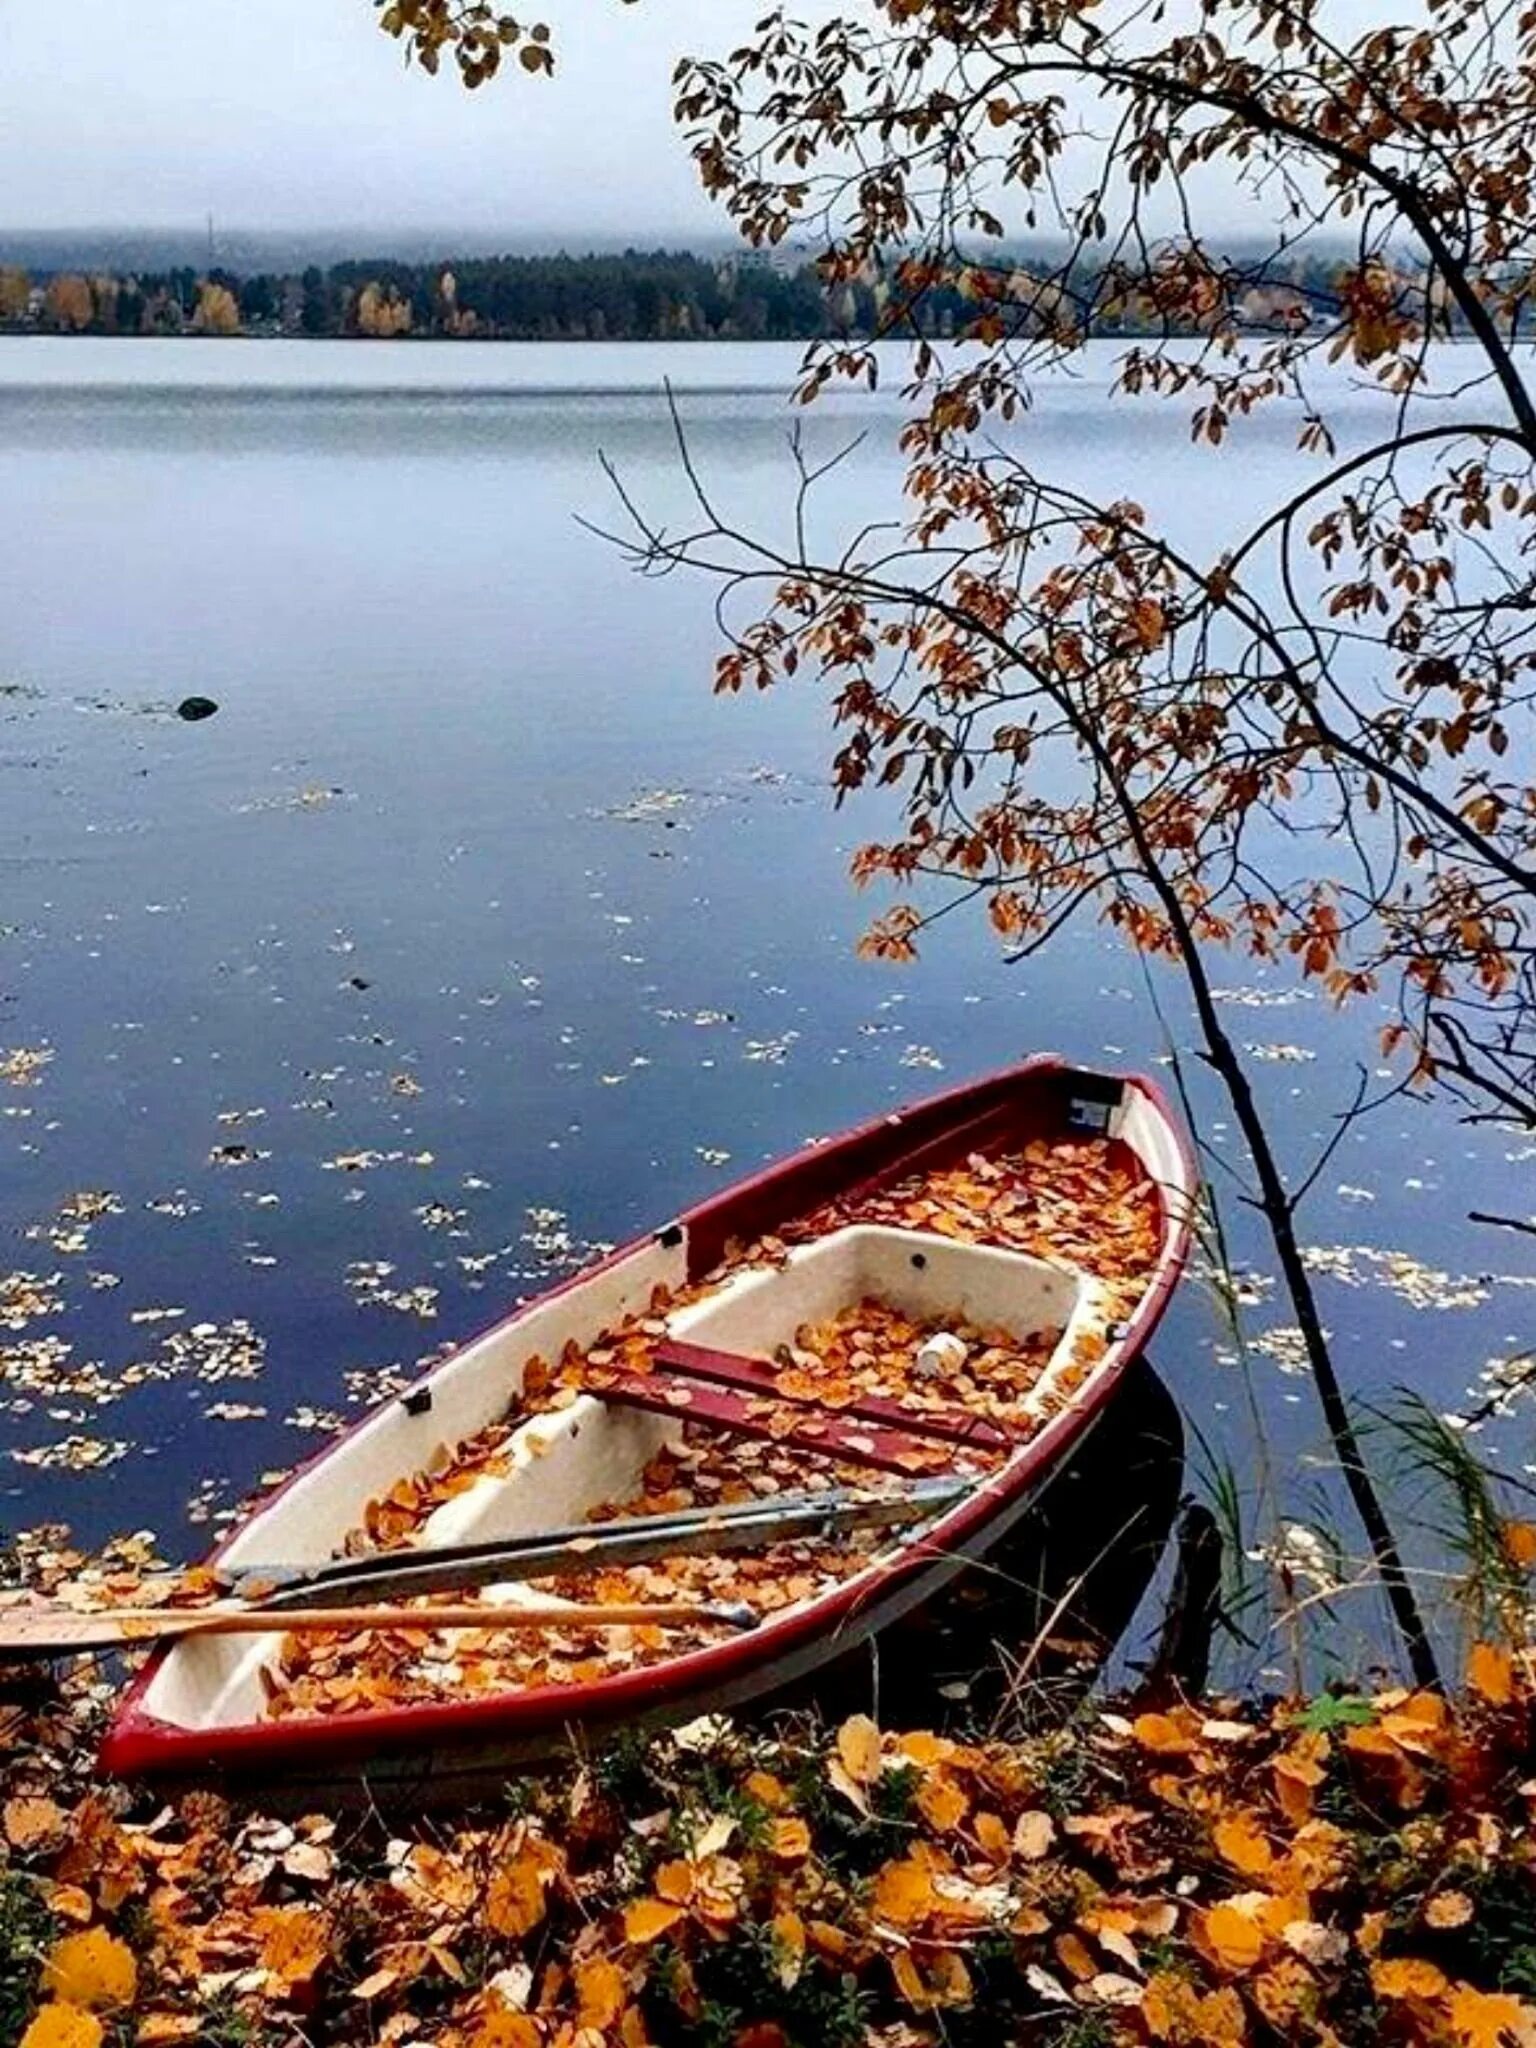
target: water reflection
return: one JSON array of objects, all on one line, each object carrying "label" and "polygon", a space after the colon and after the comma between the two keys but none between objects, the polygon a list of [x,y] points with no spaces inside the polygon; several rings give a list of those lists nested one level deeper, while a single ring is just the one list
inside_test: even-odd
[{"label": "water reflection", "polygon": [[935,1727],[1046,1724],[1069,1713],[1115,1656],[1132,1659],[1140,1646],[1122,1642],[1164,1555],[1184,1486],[1184,1432],[1174,1399],[1149,1363],[1134,1366],[1108,1410],[1015,1531],[983,1563],[960,1574],[942,1596],[795,1693],[774,1702],[778,1709],[815,1705],[831,1716],[870,1711],[889,1725]]}]

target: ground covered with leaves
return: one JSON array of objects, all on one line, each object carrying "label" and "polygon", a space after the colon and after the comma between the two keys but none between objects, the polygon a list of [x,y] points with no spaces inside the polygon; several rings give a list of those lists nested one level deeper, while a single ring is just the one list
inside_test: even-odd
[{"label": "ground covered with leaves", "polygon": [[1458,1702],[1403,1692],[1118,1713],[1097,1704],[1051,1734],[1005,1739],[882,1729],[861,1715],[830,1729],[799,1720],[764,1729],[711,1720],[510,1783],[487,1810],[433,1818],[350,1811],[278,1819],[197,1791],[167,1801],[102,1783],[92,1765],[106,1687],[88,1665],[62,1681],[14,1677],[0,1705],[0,2041],[7,2048],[102,2048],[102,2044],[432,2044],[437,2048],[638,2048],[646,2042],[720,2048],[904,2048],[1016,2038],[1063,2048],[1387,2041],[1464,2048],[1536,2042],[1536,1883],[1531,1673],[1506,1652],[1479,1646]]}]

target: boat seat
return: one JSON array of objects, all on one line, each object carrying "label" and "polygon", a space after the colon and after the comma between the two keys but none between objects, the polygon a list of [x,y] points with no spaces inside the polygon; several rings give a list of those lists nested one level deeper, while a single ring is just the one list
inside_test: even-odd
[{"label": "boat seat", "polygon": [[983,1455],[1011,1447],[1003,1432],[981,1418],[963,1417],[954,1409],[933,1417],[869,1396],[838,1410],[775,1387],[773,1370],[756,1360],[670,1340],[656,1347],[649,1372],[605,1368],[589,1376],[584,1389],[602,1400],[781,1444],[870,1468],[909,1476],[984,1464]]},{"label": "boat seat", "polygon": [[986,1417],[952,1405],[938,1403],[913,1409],[887,1397],[862,1393],[843,1403],[822,1403],[812,1393],[784,1386],[775,1367],[764,1360],[676,1339],[662,1341],[654,1355],[656,1363],[684,1376],[716,1382],[743,1392],[758,1394],[924,1436],[1006,1452],[1015,1446],[1009,1431]]}]

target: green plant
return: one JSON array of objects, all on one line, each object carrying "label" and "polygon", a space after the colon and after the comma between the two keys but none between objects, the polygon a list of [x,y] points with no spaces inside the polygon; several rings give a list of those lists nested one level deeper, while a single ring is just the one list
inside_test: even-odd
[{"label": "green plant", "polygon": [[55,1923],[36,1881],[20,1871],[0,1871],[0,2048],[12,2048],[19,2041],[33,2010],[43,1959],[55,1936]]}]

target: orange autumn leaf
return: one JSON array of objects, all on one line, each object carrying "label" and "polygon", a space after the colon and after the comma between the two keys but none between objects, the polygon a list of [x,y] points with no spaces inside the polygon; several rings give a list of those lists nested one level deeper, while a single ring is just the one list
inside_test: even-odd
[{"label": "orange autumn leaf", "polygon": [[1450,1994],[1449,2019],[1452,2035],[1467,2048],[1522,2048],[1536,2038],[1536,2009],[1511,1995],[1487,1993],[1465,1984],[1458,1984]]},{"label": "orange autumn leaf", "polygon": [[1315,2015],[1318,1999],[1317,1979],[1298,1957],[1288,1955],[1253,1977],[1246,1988],[1250,1999],[1264,2019],[1281,2035],[1293,2035],[1296,2029]]},{"label": "orange autumn leaf", "polygon": [[69,2003],[53,2002],[42,2007],[20,2038],[19,2048],[100,2048],[104,2035],[102,2024],[93,2014]]},{"label": "orange autumn leaf", "polygon": [[68,1828],[68,1816],[56,1802],[46,1797],[18,1796],[7,1800],[3,1812],[4,1835],[11,1846],[23,1854],[57,1847],[64,1839]]},{"label": "orange autumn leaf", "polygon": [[783,1988],[791,1989],[798,1980],[803,1968],[807,1945],[807,1933],[805,1925],[798,1913],[787,1909],[775,1915],[771,1925],[776,1972]]},{"label": "orange autumn leaf", "polygon": [[1234,1975],[1250,1970],[1259,1960],[1265,1945],[1264,1931],[1257,1919],[1229,1901],[1209,1907],[1194,1923],[1197,1936],[1213,1961],[1222,1969]]},{"label": "orange autumn leaf", "polygon": [[696,1880],[695,1866],[687,1859],[675,1858],[657,1867],[652,1880],[655,1889],[662,1899],[685,1906],[693,1896]]},{"label": "orange autumn leaf", "polygon": [[1466,1676],[1469,1687],[1491,1706],[1500,1707],[1509,1706],[1515,1695],[1515,1672],[1513,1658],[1506,1648],[1479,1641],[1473,1645],[1467,1660]]},{"label": "orange autumn leaf", "polygon": [[1242,1874],[1255,1877],[1264,1875],[1273,1865],[1274,1853],[1254,1815],[1244,1812],[1230,1815],[1217,1822],[1214,1832],[1215,1847],[1223,1859]]},{"label": "orange autumn leaf", "polygon": [[778,1860],[788,1862],[802,1861],[810,1854],[811,1836],[807,1823],[799,1816],[778,1816],[772,1823],[770,1838],[773,1856]]},{"label": "orange autumn leaf", "polygon": [[892,1972],[898,1989],[909,2004],[920,2011],[969,2003],[972,1995],[971,1979],[963,1958],[954,1951],[942,1950],[927,1959],[925,1976],[909,1949],[896,1951],[891,1960]]},{"label": "orange autumn leaf", "polygon": [[887,1862],[876,1875],[872,1903],[875,1916],[898,1928],[912,1927],[933,1911],[938,1902],[931,1871],[915,1856]]},{"label": "orange autumn leaf", "polygon": [[625,1979],[619,1968],[606,1957],[594,1956],[574,1965],[573,1976],[577,1996],[579,2025],[605,2032],[621,2014],[627,2001]]},{"label": "orange autumn leaf", "polygon": [[684,1916],[684,1908],[677,1903],[657,1898],[643,1898],[625,1907],[623,1918],[624,1938],[631,1943],[644,1944],[659,1939],[671,1930]]},{"label": "orange autumn leaf", "polygon": [[997,1864],[1006,1861],[1012,1845],[1009,1831],[1000,1816],[990,1811],[982,1811],[975,1816],[973,1831],[977,1843],[984,1855]]},{"label": "orange autumn leaf", "polygon": [[790,1795],[782,1780],[763,1769],[753,1769],[742,1783],[743,1794],[771,1812],[776,1812],[788,1804]]},{"label": "orange autumn leaf", "polygon": [[297,1988],[313,1979],[326,1960],[329,1948],[329,1922],[318,1908],[300,1904],[260,1908],[251,1916],[251,1930],[259,1944],[262,1966],[287,1989]]},{"label": "orange autumn leaf", "polygon": [[1132,1725],[1133,1736],[1142,1747],[1158,1754],[1186,1754],[1192,1749],[1193,1743],[1189,1732],[1170,1715],[1148,1711],[1137,1716]]},{"label": "orange autumn leaf", "polygon": [[1053,1945],[1060,1963],[1078,1982],[1086,1982],[1097,1974],[1099,1966],[1085,1942],[1075,1933],[1067,1932],[1058,1936]]},{"label": "orange autumn leaf", "polygon": [[530,2015],[497,2004],[482,2014],[471,2030],[464,2036],[464,2048],[541,2048],[542,2036],[538,2021]]},{"label": "orange autumn leaf", "polygon": [[1466,1893],[1456,1890],[1447,1890],[1430,1898],[1424,1908],[1423,1917],[1427,1925],[1438,1930],[1450,1930],[1466,1925],[1473,1916],[1473,1903]]},{"label": "orange autumn leaf", "polygon": [[945,1772],[937,1770],[926,1773],[919,1786],[916,1795],[916,1804],[923,1817],[936,1832],[949,1833],[961,1825],[970,1810],[970,1801],[963,1788]]},{"label": "orange autumn leaf", "polygon": [[1511,1562],[1523,1568],[1536,1564],[1536,1522],[1513,1520],[1504,1523],[1502,1532],[1504,1548]]},{"label": "orange autumn leaf", "polygon": [[521,1851],[502,1862],[492,1874],[485,1896],[484,1917],[491,1930],[508,1938],[519,1938],[541,1922],[545,1914],[545,1861],[526,1845]]},{"label": "orange autumn leaf", "polygon": [[1437,2000],[1449,1989],[1449,1980],[1435,1964],[1421,1958],[1396,1958],[1373,1961],[1370,1971],[1372,1986],[1382,1998],[1399,1999]]},{"label": "orange autumn leaf", "polygon": [[925,1729],[899,1734],[895,1739],[895,1749],[900,1756],[925,1770],[933,1768],[951,1760],[957,1747],[953,1741]]},{"label": "orange autumn leaf", "polygon": [[131,2005],[137,1989],[137,1963],[128,1945],[101,1927],[64,1937],[48,1952],[43,1971],[43,1987],[61,2004],[93,2010]]}]

